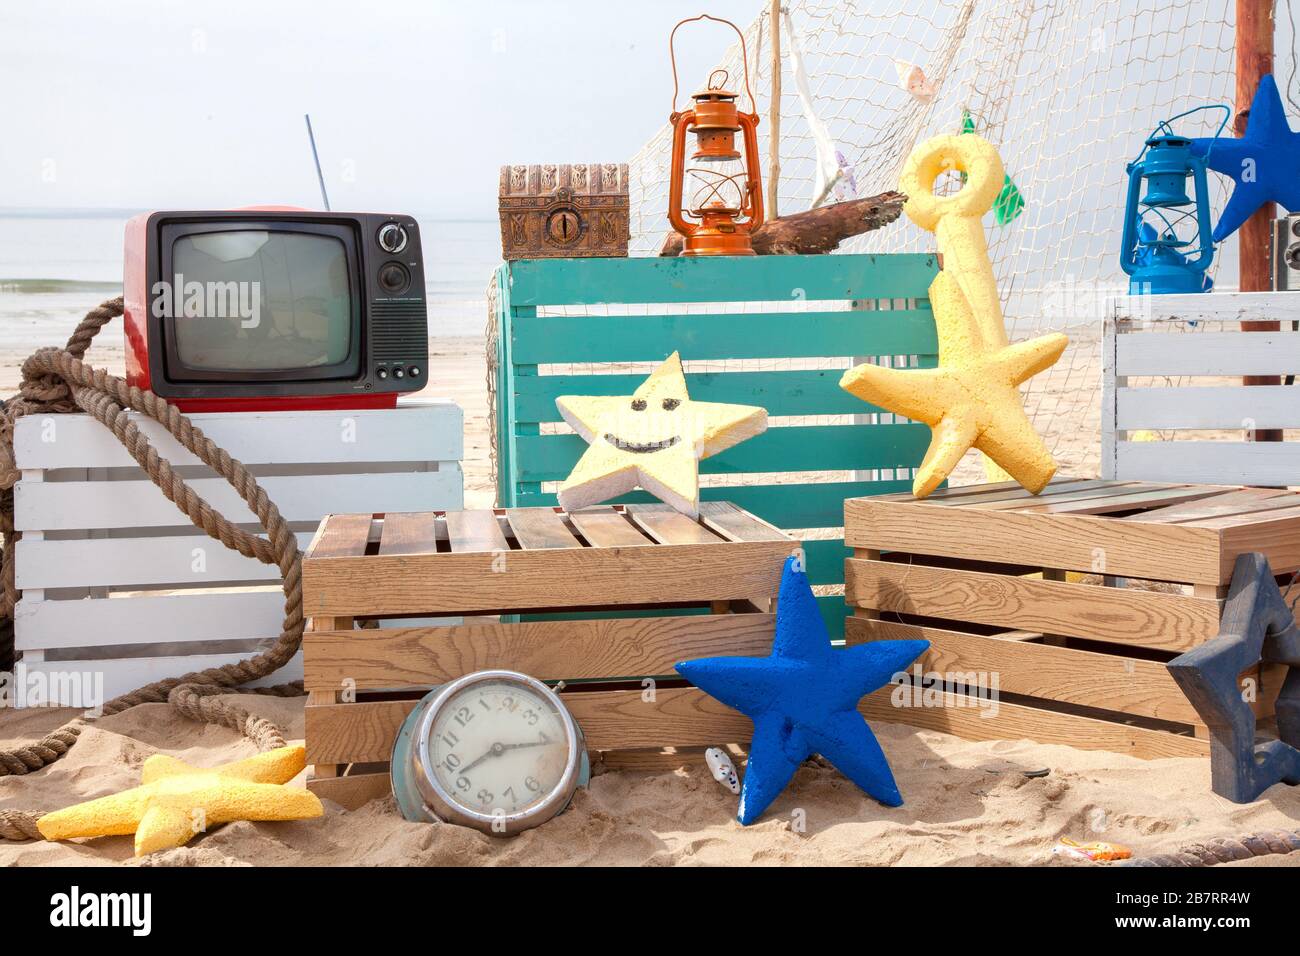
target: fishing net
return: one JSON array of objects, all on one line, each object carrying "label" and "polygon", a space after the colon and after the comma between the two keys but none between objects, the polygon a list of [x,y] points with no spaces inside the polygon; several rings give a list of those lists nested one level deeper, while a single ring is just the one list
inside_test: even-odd
[{"label": "fishing net", "polygon": [[[1178,0],[1027,0],[1014,4],[999,0],[788,0],[782,18],[779,211],[787,215],[826,201],[865,196],[896,188],[902,164],[914,145],[932,135],[972,129],[998,146],[1011,181],[985,226],[1010,336],[1015,341],[1051,331],[1068,332],[1073,343],[1057,366],[1027,383],[1024,394],[1032,420],[1069,475],[1099,472],[1100,342],[1106,296],[1128,287],[1117,260],[1126,186],[1125,168],[1159,120],[1204,103],[1234,102],[1234,2]],[[631,161],[631,255],[655,255],[665,238],[670,131],[666,124]],[[772,63],[767,3],[745,32],[760,117],[760,150],[767,163]],[[904,220],[845,243],[841,252],[913,252],[933,250],[933,236]],[[1294,96],[1293,32],[1287,4],[1278,7],[1278,85]],[[1236,242],[1230,239],[1218,252],[1219,289],[1235,283]],[[1211,135],[1219,117],[1203,113],[1178,128],[1189,135]],[[972,453],[954,479],[978,480],[983,473]],[[1224,183],[1212,176],[1211,197],[1215,216],[1227,198]],[[718,64],[737,77],[740,71],[739,43]],[[694,89],[704,77],[683,77],[683,87]]]}]

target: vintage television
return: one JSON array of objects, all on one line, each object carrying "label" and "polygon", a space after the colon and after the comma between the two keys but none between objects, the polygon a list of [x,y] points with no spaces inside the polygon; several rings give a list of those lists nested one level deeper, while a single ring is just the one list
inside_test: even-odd
[{"label": "vintage television", "polygon": [[392,407],[399,393],[419,390],[427,382],[428,337],[424,274],[418,225],[410,216],[321,212],[284,207],[258,207],[226,211],[167,211],[142,214],[128,222],[125,240],[124,290],[127,380],[132,385],[151,390],[187,411],[226,411]]}]

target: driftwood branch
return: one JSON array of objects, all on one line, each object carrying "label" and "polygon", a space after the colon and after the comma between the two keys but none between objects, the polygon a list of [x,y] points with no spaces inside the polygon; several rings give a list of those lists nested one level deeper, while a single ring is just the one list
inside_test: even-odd
[{"label": "driftwood branch", "polygon": [[[887,225],[899,217],[907,197],[901,193],[890,191],[871,197],[828,205],[766,222],[754,233],[752,239],[755,252],[760,255],[818,254],[832,252],[843,240]],[[682,237],[674,231],[666,240],[659,255],[668,257],[681,255],[683,245]]]}]

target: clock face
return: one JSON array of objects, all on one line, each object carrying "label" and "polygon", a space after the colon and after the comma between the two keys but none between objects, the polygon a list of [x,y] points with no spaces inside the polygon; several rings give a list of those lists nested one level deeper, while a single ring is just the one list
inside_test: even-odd
[{"label": "clock face", "polygon": [[569,745],[565,722],[555,704],[532,689],[503,679],[470,684],[445,701],[436,715],[428,737],[429,761],[443,791],[464,808],[487,815],[521,813],[543,802],[560,783],[566,770]]}]

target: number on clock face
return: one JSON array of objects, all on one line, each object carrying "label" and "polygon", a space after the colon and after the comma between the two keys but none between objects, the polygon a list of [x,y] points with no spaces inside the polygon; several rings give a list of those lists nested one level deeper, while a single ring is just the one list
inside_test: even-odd
[{"label": "number on clock face", "polygon": [[467,686],[440,708],[429,737],[431,763],[444,791],[465,808],[487,814],[525,811],[551,793],[563,777],[568,753],[564,722],[552,703],[525,687],[506,682],[485,682]]}]

